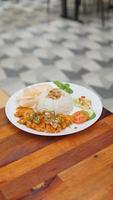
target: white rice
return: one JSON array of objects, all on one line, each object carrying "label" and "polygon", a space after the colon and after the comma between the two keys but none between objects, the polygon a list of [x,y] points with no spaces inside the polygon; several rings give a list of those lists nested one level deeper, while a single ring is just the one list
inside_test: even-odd
[{"label": "white rice", "polygon": [[60,98],[56,99],[49,98],[48,96],[48,92],[46,90],[46,92],[44,91],[38,98],[38,104],[34,106],[34,108],[36,111],[40,111],[41,112],[46,110],[51,111],[55,111],[53,112],[58,113],[69,114],[73,109],[73,101],[71,95],[67,93],[62,90],[61,89],[62,94]]}]

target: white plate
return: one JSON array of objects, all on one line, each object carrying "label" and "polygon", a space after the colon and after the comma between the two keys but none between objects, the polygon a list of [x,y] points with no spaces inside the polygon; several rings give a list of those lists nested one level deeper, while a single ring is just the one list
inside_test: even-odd
[{"label": "white plate", "polygon": [[[74,124],[68,128],[67,128],[62,131],[58,133],[57,133],[39,132],[30,128],[28,128],[24,125],[19,124],[17,121],[18,120],[14,115],[15,112],[18,105],[17,104],[16,99],[17,97],[25,88],[17,92],[12,96],[11,96],[6,105],[5,111],[8,118],[11,123],[20,129],[26,132],[37,135],[48,136],[61,136],[70,134],[75,133],[76,133],[85,129],[89,127],[96,122],[101,115],[102,111],[102,104],[100,99],[97,94],[96,94],[90,90],[86,88],[79,85],[74,84],[70,83],[70,85],[73,90],[72,98],[77,98],[81,96],[85,96],[92,101],[92,105],[94,112],[95,110],[96,116],[95,118],[84,123],[79,125],[76,125]],[[73,112],[78,111],[78,108],[75,107],[73,111]],[[55,85],[51,82],[49,82],[49,84],[55,87]],[[29,88],[33,86],[40,85],[40,84],[36,84],[34,85],[27,87]],[[41,83],[41,84],[45,84],[46,83]],[[46,84],[48,84],[47,82]]]}]

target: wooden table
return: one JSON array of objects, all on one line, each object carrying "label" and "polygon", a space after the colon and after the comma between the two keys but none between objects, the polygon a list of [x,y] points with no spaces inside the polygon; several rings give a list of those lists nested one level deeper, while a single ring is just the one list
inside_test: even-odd
[{"label": "wooden table", "polygon": [[89,128],[77,134],[63,137],[41,137],[28,134],[14,127],[7,119],[3,108],[0,111],[0,183],[0,200],[14,200],[18,199],[25,200],[113,200],[113,115],[104,109],[103,114],[99,121]]}]

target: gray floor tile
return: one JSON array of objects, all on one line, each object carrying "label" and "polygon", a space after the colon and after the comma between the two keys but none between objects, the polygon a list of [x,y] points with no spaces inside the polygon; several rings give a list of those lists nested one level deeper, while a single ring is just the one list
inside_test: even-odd
[{"label": "gray floor tile", "polygon": [[101,96],[105,107],[106,107],[113,111],[113,22],[113,16],[111,12],[111,18],[106,23],[105,27],[102,26],[101,21],[94,15],[90,16],[88,15],[83,18],[83,15],[81,15],[85,22],[84,24],[74,22],[76,21],[66,20],[60,17],[60,6],[59,1],[55,0],[51,1],[51,12],[47,15],[46,8],[46,1],[38,0],[21,0],[18,4],[13,1],[4,1],[0,2],[0,87],[7,91],[10,95],[22,87],[38,82],[50,81],[57,80],[73,82],[90,88]]}]

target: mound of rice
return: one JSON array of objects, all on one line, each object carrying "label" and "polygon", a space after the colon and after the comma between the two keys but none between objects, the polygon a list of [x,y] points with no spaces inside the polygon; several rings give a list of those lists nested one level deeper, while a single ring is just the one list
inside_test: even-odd
[{"label": "mound of rice", "polygon": [[46,110],[50,111],[54,111],[56,113],[70,114],[70,113],[73,109],[73,101],[71,95],[62,90],[61,91],[62,94],[60,98],[56,99],[52,99],[48,97],[48,93],[49,92],[45,91],[38,97],[38,103],[39,104],[35,105],[34,109],[35,111],[39,111],[42,112]]}]

